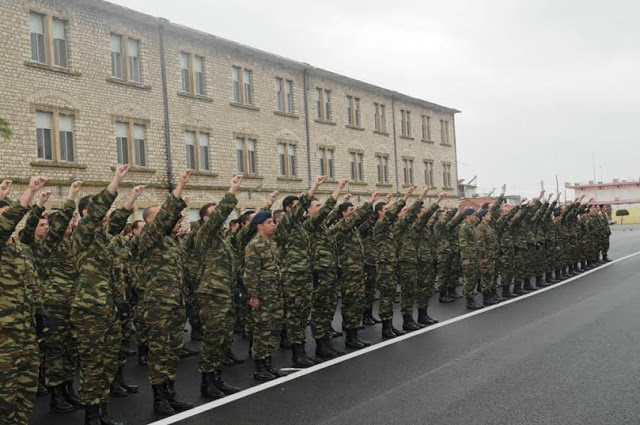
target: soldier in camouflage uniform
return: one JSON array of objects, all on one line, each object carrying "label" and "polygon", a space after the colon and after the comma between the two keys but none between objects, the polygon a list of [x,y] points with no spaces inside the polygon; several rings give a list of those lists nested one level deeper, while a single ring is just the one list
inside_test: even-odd
[{"label": "soldier in camouflage uniform", "polygon": [[305,336],[307,324],[312,305],[313,283],[312,267],[309,248],[311,243],[308,233],[303,227],[304,213],[309,206],[315,192],[326,180],[326,176],[319,176],[305,196],[300,198],[289,196],[283,200],[284,215],[278,223],[274,239],[282,256],[281,260],[284,286],[284,301],[286,316],[285,320],[288,336],[292,349],[292,361],[295,367],[311,367],[316,363],[306,354],[305,345]]},{"label": "soldier in camouflage uniform", "polygon": [[193,171],[185,169],[181,174],[176,187],[160,208],[156,207],[146,208],[143,215],[146,225],[137,240],[141,277],[145,282],[145,294],[142,300],[145,322],[148,327],[149,355],[149,363],[148,372],[154,395],[153,406],[155,412],[168,415],[194,406],[178,398],[175,391],[175,383],[180,350],[183,344],[185,311],[183,270],[186,256],[182,244],[171,234],[181,218],[181,211],[186,207],[186,203],[181,197],[182,190],[188,181]]},{"label": "soldier in camouflage uniform", "polygon": [[605,205],[601,205],[599,209],[599,213],[602,227],[600,239],[600,246],[599,248],[602,255],[602,259],[604,262],[608,262],[612,261],[608,258],[608,253],[610,244],[611,228],[610,230],[609,218],[607,214]]},{"label": "soldier in camouflage uniform", "polygon": [[199,307],[196,294],[198,286],[199,280],[198,272],[201,264],[201,253],[196,250],[196,243],[197,235],[200,228],[208,217],[209,210],[213,207],[215,207],[215,203],[208,203],[200,208],[199,213],[200,220],[192,227],[185,240],[184,245],[186,254],[185,279],[187,287],[186,301],[188,321],[191,326],[191,333],[190,337],[192,341],[203,341],[203,333]]},{"label": "soldier in camouflage uniform", "polygon": [[129,267],[131,271],[133,282],[132,287],[132,300],[131,304],[133,320],[138,348],[138,364],[145,367],[148,363],[148,331],[144,321],[142,307],[140,303],[144,296],[144,282],[140,277],[137,247],[137,238],[139,237],[145,225],[144,220],[137,220],[132,223],[131,237],[129,241],[129,247],[131,251],[130,262],[131,262]]},{"label": "soldier in camouflage uniform", "polygon": [[343,322],[342,327],[346,334],[345,342],[346,348],[361,349],[367,347],[370,343],[358,337],[359,322],[363,314],[362,312],[365,308],[365,287],[364,276],[365,256],[362,239],[363,235],[371,233],[373,209],[372,205],[379,199],[379,193],[374,192],[368,202],[364,203],[361,207],[356,209],[350,202],[344,202],[338,207],[339,221],[330,228],[332,234],[336,239],[339,251],[340,265],[340,288],[342,296],[342,303],[341,307]]},{"label": "soldier in camouflage uniform", "polygon": [[32,177],[28,187],[17,204],[4,199],[11,186],[11,181],[5,181],[0,184],[0,315],[1,319],[0,328],[0,422],[4,424],[28,425],[36,394],[39,360],[35,318],[36,312],[36,302],[33,298],[37,275],[35,267],[35,260],[31,251],[27,246],[20,243],[12,243],[11,237],[17,225],[29,210],[29,206],[36,192],[44,186],[46,179],[42,177]]},{"label": "soldier in camouflage uniform", "polygon": [[272,356],[277,344],[284,318],[283,307],[283,290],[278,257],[278,248],[273,240],[276,226],[269,211],[261,211],[252,218],[251,225],[256,227],[257,234],[248,244],[245,250],[245,268],[243,279],[249,298],[249,303],[253,310],[254,328],[253,333],[252,356],[254,363],[254,379],[262,381],[270,381],[285,374],[273,368]]},{"label": "soldier in camouflage uniform", "polygon": [[341,178],[331,196],[322,204],[317,199],[312,200],[306,212],[306,218],[302,226],[307,231],[312,242],[310,247],[313,270],[313,302],[311,312],[311,324],[312,334],[316,342],[316,355],[322,358],[332,358],[345,353],[331,346],[331,323],[337,307],[337,294],[339,259],[338,245],[333,233],[329,229],[326,220],[333,210],[342,191],[349,181]]},{"label": "soldier in camouflage uniform", "polygon": [[[64,282],[61,288],[58,280],[53,279],[50,269],[60,267],[52,258],[58,251],[62,243],[76,206],[75,201],[82,182],[75,182],[70,188],[68,198],[60,211],[44,217],[44,204],[52,192],[43,192],[38,203],[29,214],[20,241],[29,246],[34,254],[39,278],[40,296],[47,315],[56,326],[51,326],[46,338],[41,344],[41,366],[44,372],[46,385],[51,395],[51,410],[62,413],[69,412],[81,406],[72,385],[76,367],[77,355],[75,343],[71,337],[69,317],[70,293],[73,289],[74,280]],[[66,259],[59,259],[63,264]],[[68,349],[69,356],[65,358]]]},{"label": "soldier in camouflage uniform", "polygon": [[404,198],[399,200],[389,207],[386,203],[379,202],[374,209],[378,215],[378,220],[375,225],[374,230],[374,240],[377,247],[378,258],[377,265],[377,286],[380,292],[380,304],[379,311],[380,317],[383,323],[382,334],[383,338],[393,338],[404,334],[404,332],[393,327],[393,306],[397,281],[396,270],[397,263],[396,244],[394,237],[393,226],[397,219],[397,216],[405,205],[407,200],[412,193],[415,187],[411,186],[405,190]]},{"label": "soldier in camouflage uniform", "polygon": [[459,239],[460,255],[464,280],[463,295],[466,301],[466,308],[470,310],[475,310],[483,307],[474,303],[475,292],[480,276],[480,269],[479,265],[480,255],[484,255],[484,253],[478,253],[477,242],[474,224],[476,220],[475,210],[471,208],[467,208],[461,214],[466,220],[460,225],[459,234]]},{"label": "soldier in camouflage uniform", "polygon": [[361,236],[364,253],[365,306],[364,310],[362,324],[370,326],[381,323],[381,320],[373,315],[373,304],[375,300],[376,282],[376,269],[377,257],[375,243],[373,236],[373,229],[377,220],[377,214],[372,214],[362,226]]},{"label": "soldier in camouflage uniform", "polygon": [[199,230],[196,242],[196,250],[201,253],[202,272],[197,291],[197,297],[204,334],[199,370],[202,375],[201,394],[208,399],[215,399],[238,392],[239,388],[227,384],[223,381],[221,372],[223,363],[232,344],[235,320],[233,294],[236,284],[236,276],[234,270],[235,257],[229,239],[222,233],[222,226],[238,202],[236,196],[242,177],[238,175],[232,179],[230,188],[218,205],[207,212],[209,217]]},{"label": "soldier in camouflage uniform", "polygon": [[481,220],[477,225],[475,229],[476,246],[480,281],[480,285],[483,295],[483,305],[487,306],[497,304],[499,301],[497,297],[493,292],[495,279],[496,261],[498,250],[498,240],[494,229],[491,225],[492,220],[492,216],[487,209],[482,209],[476,212],[476,216]]},{"label": "soldier in camouflage uniform", "polygon": [[446,212],[438,213],[433,227],[433,231],[436,242],[437,278],[440,294],[439,303],[450,303],[461,297],[456,292],[455,285],[457,273],[452,263],[459,262],[454,250],[453,239],[457,234],[457,228],[463,220],[462,214],[455,215],[459,208],[453,208]]}]

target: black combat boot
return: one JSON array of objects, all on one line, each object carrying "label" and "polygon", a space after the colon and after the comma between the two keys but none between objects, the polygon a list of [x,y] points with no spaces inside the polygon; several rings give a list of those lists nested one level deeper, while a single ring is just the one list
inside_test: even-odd
[{"label": "black combat boot", "polygon": [[241,358],[236,355],[231,348],[227,351],[227,353],[226,357],[223,363],[226,366],[233,366],[237,365],[242,364],[244,363],[244,359]]},{"label": "black combat boot", "polygon": [[200,389],[201,395],[205,398],[212,400],[221,398],[226,395],[221,391],[215,387],[213,380],[213,372],[201,373],[201,385]]},{"label": "black combat boot", "polygon": [[563,267],[561,270],[561,274],[564,279],[567,279],[571,277],[571,275],[569,273],[569,267]]},{"label": "black combat boot", "polygon": [[63,394],[66,401],[70,404],[76,409],[82,408],[82,404],[79,398],[77,393],[73,387],[73,381],[66,381],[62,384]]},{"label": "black combat boot", "polygon": [[418,325],[415,321],[411,313],[406,315],[403,315],[403,330],[409,332],[418,330],[422,328],[422,326]]},{"label": "black combat boot", "polygon": [[455,301],[454,299],[450,298],[448,294],[447,295],[447,290],[441,290],[439,293],[439,303],[451,303]]},{"label": "black combat boot", "polygon": [[288,338],[288,334],[285,328],[284,330],[284,327],[281,331],[280,336],[280,348],[287,349],[291,349],[291,344]]},{"label": "black combat boot", "polygon": [[476,304],[473,298],[467,298],[466,301],[466,309],[471,310],[476,310],[481,309],[484,307]]},{"label": "black combat boot", "polygon": [[462,296],[458,294],[455,287],[451,287],[449,288],[448,289],[448,294],[449,298],[453,299],[454,301],[458,299],[462,298]]},{"label": "black combat boot", "polygon": [[509,299],[514,298],[518,296],[519,295],[511,291],[511,285],[504,285],[502,291],[502,297],[506,299]]},{"label": "black combat boot", "polygon": [[170,406],[176,411],[181,411],[190,409],[196,407],[193,404],[179,398],[175,390],[175,381],[172,380],[165,383],[165,390],[166,398]]},{"label": "black combat boot", "polygon": [[363,315],[363,319],[362,321],[363,325],[370,326],[374,325],[377,323],[373,316],[373,314],[372,309],[368,309],[364,311]]},{"label": "black combat boot", "polygon": [[138,348],[138,364],[142,366],[144,366],[148,365],[148,357],[149,349],[147,345],[139,345]]},{"label": "black combat boot", "polygon": [[46,387],[43,383],[41,379],[39,379],[38,382],[37,391],[36,393],[38,397],[42,397],[47,395],[50,393],[49,392]]},{"label": "black combat boot", "polygon": [[328,359],[333,358],[337,355],[330,348],[330,343],[328,339],[323,338],[321,339],[316,339],[316,347],[315,352],[316,356],[321,358]]},{"label": "black combat boot", "polygon": [[315,365],[314,361],[309,357],[307,355],[303,344],[291,344],[292,348],[292,357],[293,367],[298,368],[305,368],[310,367]]},{"label": "black combat boot", "polygon": [[438,320],[431,318],[428,314],[428,309],[418,309],[418,318],[417,323],[421,325],[428,326],[438,323]]},{"label": "black combat boot", "polygon": [[345,329],[346,334],[345,345],[347,348],[356,349],[361,349],[366,347],[364,346],[358,338],[357,335],[358,330],[356,329]]},{"label": "black combat boot", "polygon": [[63,384],[55,386],[49,387],[49,391],[51,395],[50,408],[52,412],[61,413],[68,413],[74,411],[74,406],[69,403],[66,399],[64,395]]},{"label": "black combat boot", "polygon": [[606,263],[611,262],[611,260],[609,259],[607,254],[604,254],[602,261]]},{"label": "black combat boot", "polygon": [[334,357],[338,357],[343,355],[347,353],[346,352],[337,348],[334,346],[333,345],[330,340],[327,340],[327,345],[328,349],[334,353]]},{"label": "black combat boot", "polygon": [[496,288],[495,288],[491,290],[491,294],[493,298],[496,303],[500,303],[506,300],[504,298],[500,295],[499,295]]},{"label": "black combat boot", "polygon": [[536,286],[539,288],[543,288],[548,286],[551,284],[548,284],[545,280],[543,276],[536,276]]},{"label": "black combat boot", "polygon": [[108,416],[108,406],[107,402],[101,402],[99,406],[99,410],[100,424],[103,425],[123,425],[123,423],[121,422],[116,421]]},{"label": "black combat boot", "polygon": [[523,295],[528,293],[528,291],[525,291],[522,287],[522,283],[520,282],[516,282],[515,284],[514,282],[513,294],[517,296]]},{"label": "black combat boot", "polygon": [[114,376],[114,380],[112,383],[110,387],[110,396],[116,398],[126,397],[129,394],[126,389],[122,387],[115,377]]},{"label": "black combat boot", "polygon": [[553,273],[551,272],[546,272],[545,275],[545,281],[549,284],[554,284],[559,282],[558,280],[553,277]]},{"label": "black combat boot", "polygon": [[485,306],[489,306],[497,304],[497,303],[491,293],[491,291],[484,291],[482,292],[483,298],[483,305]]},{"label": "black combat boot", "polygon": [[382,327],[382,337],[385,338],[394,338],[398,335],[393,331],[392,322],[391,320],[383,320]]},{"label": "black combat boot", "polygon": [[269,371],[266,367],[265,359],[254,359],[254,367],[253,376],[255,380],[262,381],[270,381],[276,379],[276,376]]},{"label": "black combat boot", "polygon": [[288,375],[287,373],[273,367],[273,361],[272,357],[266,357],[264,360],[265,367],[268,372],[269,372],[277,378],[286,376]]},{"label": "black combat boot", "polygon": [[85,425],[101,425],[100,416],[100,404],[95,404],[93,405],[85,405],[84,410],[85,408]]},{"label": "black combat boot", "polygon": [[200,342],[204,340],[203,330],[201,325],[193,325],[192,323],[191,332],[191,341],[196,342]]},{"label": "black combat boot", "polygon": [[556,282],[560,282],[564,280],[564,276],[562,275],[562,271],[559,269],[558,268],[555,272],[555,278]]},{"label": "black combat boot", "polygon": [[530,281],[530,278],[527,278],[523,280],[523,290],[527,291],[528,292],[536,291],[538,288],[532,285]]},{"label": "black combat boot", "polygon": [[338,338],[343,336],[343,332],[335,330],[331,324],[330,331],[331,329],[331,338]]},{"label": "black combat boot", "polygon": [[220,391],[227,395],[233,394],[242,390],[238,387],[236,387],[228,384],[222,380],[221,370],[217,370],[213,372],[213,383],[216,388]]},{"label": "black combat boot", "polygon": [[175,410],[171,406],[167,400],[166,389],[166,384],[160,384],[158,385],[152,385],[153,395],[153,408],[155,412],[164,415],[171,415],[175,414]]},{"label": "black combat boot", "polygon": [[138,385],[136,385],[126,381],[125,380],[123,376],[123,368],[124,367],[120,366],[117,372],[115,380],[119,383],[122,388],[126,390],[128,394],[131,394],[138,393],[139,389]]}]

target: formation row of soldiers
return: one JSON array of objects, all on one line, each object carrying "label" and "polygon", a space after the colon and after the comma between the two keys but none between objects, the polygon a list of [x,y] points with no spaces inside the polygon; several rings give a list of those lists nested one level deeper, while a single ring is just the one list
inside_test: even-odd
[{"label": "formation row of soldiers", "polygon": [[[75,200],[83,182],[75,182],[62,209],[47,216],[42,213],[49,194],[42,193],[34,207],[32,201],[47,179],[35,176],[18,202],[6,198],[12,182],[0,184],[0,375],[0,423],[27,424],[40,369],[51,394],[52,409],[62,412],[84,407],[86,425],[118,424],[108,416],[107,405],[115,385],[126,392],[138,391],[122,377],[128,330],[133,327],[148,369],[156,412],[168,415],[194,406],[177,396],[175,386],[179,354],[183,347],[185,316],[203,340],[199,367],[202,377],[200,388],[204,398],[216,399],[240,390],[222,380],[222,366],[230,355],[237,307],[250,341],[255,380],[271,380],[285,374],[273,366],[272,355],[283,334],[291,346],[293,367],[310,367],[318,361],[306,352],[306,330],[310,321],[318,358],[331,358],[345,353],[332,344],[332,321],[338,305],[338,290],[342,297],[341,309],[346,348],[361,349],[371,344],[357,336],[361,326],[382,323],[382,337],[389,338],[438,322],[428,315],[429,299],[439,290],[441,303],[457,300],[456,284],[462,275],[467,309],[479,308],[473,298],[479,285],[488,305],[567,277],[607,260],[609,230],[604,212],[577,201],[562,208],[542,197],[508,210],[503,206],[505,190],[494,204],[478,210],[440,209],[439,202],[447,196],[439,193],[429,207],[423,204],[430,188],[424,188],[410,208],[406,204],[415,189],[409,187],[402,198],[391,204],[391,194],[382,203],[378,192],[357,208],[349,200],[337,204],[348,181],[339,180],[335,190],[323,204],[314,195],[327,178],[320,175],[307,193],[283,198],[282,210],[270,211],[279,193],[273,192],[263,210],[244,214],[232,232],[222,230],[238,202],[236,195],[243,177],[235,176],[223,200],[203,206],[198,227],[186,234],[179,228],[186,202],[181,193],[193,171],[183,171],[176,187],[161,207],[145,208],[142,221],[134,221],[130,237],[122,231],[144,186],[134,187],[124,206],[109,213],[119,187],[131,166],[119,166],[109,187],[94,196]],[[402,290],[402,331],[393,326],[393,306],[398,284]],[[18,241],[11,236],[24,215],[28,219]],[[379,320],[372,315],[375,291],[379,291]],[[81,377],[78,394],[72,386],[77,371]],[[75,223],[76,206],[80,217]]]}]

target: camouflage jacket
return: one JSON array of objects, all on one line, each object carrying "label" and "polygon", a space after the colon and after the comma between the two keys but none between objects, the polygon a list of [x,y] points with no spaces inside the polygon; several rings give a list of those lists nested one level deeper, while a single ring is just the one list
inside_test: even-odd
[{"label": "camouflage jacket", "polygon": [[476,235],[474,226],[470,223],[465,221],[460,225],[459,234],[459,238],[460,256],[462,260],[469,259],[472,263],[477,261],[478,257],[478,252]]},{"label": "camouflage jacket", "polygon": [[339,249],[340,267],[342,271],[352,274],[359,274],[363,272],[365,261],[364,247],[362,241],[362,232],[367,232],[367,228],[361,225],[370,218],[373,211],[371,204],[366,202],[345,218],[342,219],[330,228],[331,233],[336,240]]},{"label": "camouflage jacket", "polygon": [[412,228],[417,219],[417,215],[424,202],[417,200],[408,209],[404,217],[398,219],[394,225],[394,235],[396,246],[397,257],[399,262],[410,263],[414,264],[417,263],[417,245],[412,242]]},{"label": "camouflage jacket", "polygon": [[322,207],[316,214],[306,217],[303,223],[303,228],[309,234],[310,244],[310,252],[314,271],[320,271],[338,268],[339,262],[338,246],[334,235],[330,232],[325,220],[334,208],[336,201],[333,197],[329,197],[324,203]]},{"label": "camouflage jacket", "polygon": [[439,207],[437,203],[434,203],[424,212],[420,218],[417,218],[408,231],[406,243],[401,248],[401,261],[410,261],[412,260],[416,263],[429,263],[433,262],[434,255],[433,248],[433,239],[430,235],[430,232],[427,223]]},{"label": "camouflage jacket", "polygon": [[283,273],[312,273],[312,265],[310,253],[310,243],[308,234],[304,229],[302,225],[304,221],[304,213],[310,204],[311,200],[306,194],[300,200],[296,206],[292,208],[283,215],[277,226],[274,238],[279,250],[281,264]]},{"label": "camouflage jacket", "polygon": [[275,242],[271,239],[264,239],[261,235],[256,235],[248,244],[245,251],[245,263],[246,265],[243,277],[244,284],[249,298],[254,297],[261,299],[277,296],[282,296],[282,284],[278,256],[278,249]]},{"label": "camouflage jacket", "polygon": [[388,264],[395,265],[397,261],[397,248],[393,229],[393,225],[396,221],[397,215],[405,205],[405,201],[401,199],[390,206],[389,207],[385,215],[377,221],[374,227],[374,242],[376,246],[378,256],[377,263],[380,264]]},{"label": "camouflage jacket", "polygon": [[139,266],[140,278],[144,280],[145,291],[143,302],[147,304],[153,304],[182,305],[184,301],[183,295],[184,287],[184,264],[186,255],[183,246],[176,238],[172,237],[172,232],[176,222],[181,218],[181,212],[186,206],[184,200],[176,198],[170,194],[151,223],[146,224],[137,240],[137,248],[140,262]]},{"label": "camouflage jacket", "polygon": [[458,243],[457,239],[458,235],[458,228],[465,217],[461,214],[455,215],[458,210],[459,209],[455,208],[449,211],[434,224],[434,234],[437,241],[436,251],[438,256],[445,255],[452,255],[458,251]]},{"label": "camouflage jacket", "polygon": [[483,221],[476,226],[475,231],[477,254],[479,258],[487,258],[491,260],[496,258],[498,247],[498,240],[494,229],[490,225]]},{"label": "camouflage jacket", "polygon": [[198,252],[203,254],[201,261],[202,272],[197,291],[198,294],[212,294],[222,290],[230,290],[235,284],[235,276],[234,271],[236,258],[229,240],[222,232],[222,227],[228,217],[235,207],[238,201],[235,195],[231,193],[226,193],[209,218],[201,227],[198,233],[195,245]]}]

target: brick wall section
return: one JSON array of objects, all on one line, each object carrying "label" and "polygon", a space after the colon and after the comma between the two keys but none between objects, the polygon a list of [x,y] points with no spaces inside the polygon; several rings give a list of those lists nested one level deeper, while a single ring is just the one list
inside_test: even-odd
[{"label": "brick wall section", "polygon": [[[308,100],[311,176],[319,174],[318,146],[323,145],[335,146],[335,176],[339,178],[350,174],[348,152],[352,149],[364,152],[364,184],[349,186],[358,199],[372,191],[395,192],[396,188],[402,189],[402,157],[414,157],[414,180],[419,187],[424,183],[424,159],[433,159],[436,185],[442,186],[442,161],[451,163],[454,186],[457,177],[453,109],[433,105],[287,59],[263,52],[98,0],[5,0],[0,3],[0,33],[5,41],[0,57],[0,78],[3,88],[0,115],[10,121],[14,135],[11,140],[0,140],[0,166],[2,177],[16,180],[16,195],[30,175],[41,174],[52,179],[53,206],[62,202],[72,179],[87,181],[86,193],[94,193],[110,181],[116,161],[115,120],[131,119],[146,123],[146,167],[137,167],[128,177],[118,202],[122,201],[133,184],[147,184],[149,188],[138,205],[142,207],[160,202],[167,193],[167,160],[159,26],[163,22],[173,176],[186,166],[185,130],[199,130],[210,134],[210,172],[196,175],[188,189],[193,209],[221,196],[237,169],[235,139],[236,134],[253,135],[257,140],[257,178],[247,178],[240,196],[240,208],[261,206],[269,192],[277,188],[283,195],[300,193],[308,187],[306,119],[304,104],[305,71],[308,75]],[[48,163],[37,160],[35,110],[60,107],[74,115],[75,162],[70,164]],[[30,64],[29,10],[65,19],[69,66],[65,71]],[[110,33],[119,34],[139,40],[141,76],[141,85],[121,84],[111,80]],[[205,95],[201,97],[181,94],[180,52],[187,52],[204,58]],[[231,66],[238,66],[253,70],[254,109],[232,106]],[[276,113],[275,76],[293,80],[294,115],[284,115]],[[277,141],[293,141],[296,146],[296,177],[287,179],[280,177]],[[316,121],[315,87],[332,90],[332,125]],[[362,129],[348,128],[345,95],[360,97]],[[390,185],[378,185],[375,153],[389,154]],[[387,135],[374,132],[374,102],[385,104]],[[413,139],[400,138],[400,109],[411,109]],[[421,114],[430,115],[433,144],[421,140]],[[450,144],[441,144],[440,120],[449,120]],[[396,143],[400,183],[396,182],[392,104],[395,110]],[[332,191],[336,183],[328,183],[324,193]]]}]

